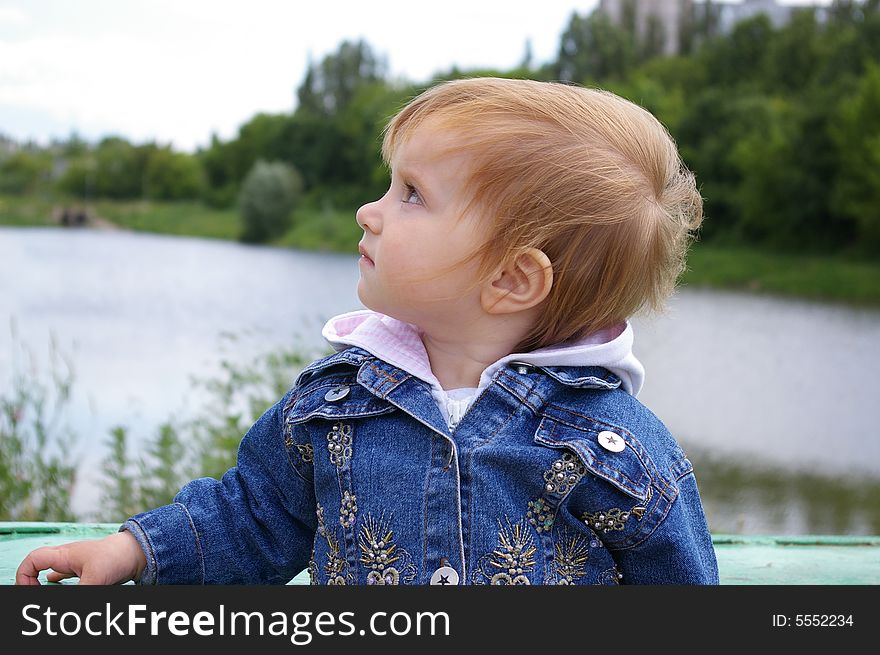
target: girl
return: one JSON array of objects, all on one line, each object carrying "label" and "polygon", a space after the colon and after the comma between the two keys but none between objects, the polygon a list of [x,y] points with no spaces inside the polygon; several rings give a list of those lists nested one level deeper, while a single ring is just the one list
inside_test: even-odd
[{"label": "girl", "polygon": [[20,566],[16,582],[36,584],[40,570],[53,568],[49,581],[78,575],[83,583],[285,583],[306,567],[317,584],[521,584],[718,583],[717,564],[690,462],[658,418],[636,400],[644,374],[631,349],[633,334],[627,318],[643,307],[660,308],[682,270],[686,246],[701,220],[701,199],[668,134],[650,113],[610,93],[553,83],[481,78],[443,83],[421,94],[392,119],[384,135],[383,154],[392,171],[389,192],[356,212],[361,227],[359,297],[368,309],[334,317],[323,332],[337,352],[304,368],[291,390],[250,429],[241,443],[237,465],[219,480],[207,478],[188,483],[170,505],[134,516],[111,538],[33,551]]}]

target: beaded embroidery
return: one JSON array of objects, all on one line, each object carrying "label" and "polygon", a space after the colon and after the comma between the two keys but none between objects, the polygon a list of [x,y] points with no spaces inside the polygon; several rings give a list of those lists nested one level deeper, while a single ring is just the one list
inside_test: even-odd
[{"label": "beaded embroidery", "polygon": [[555,544],[554,566],[558,577],[556,581],[556,585],[571,585],[578,579],[586,575],[585,565],[589,558],[589,544],[579,535],[566,535],[564,540]]},{"label": "beaded embroidery", "polygon": [[612,508],[604,512],[586,513],[582,514],[582,519],[588,527],[607,533],[611,531],[621,531],[625,528],[625,524],[630,516],[630,512],[622,510],[618,508]]},{"label": "beaded embroidery", "polygon": [[586,474],[586,469],[572,452],[565,452],[562,457],[553,462],[550,468],[543,473],[544,484],[544,497],[529,501],[526,519],[535,529],[538,534],[551,530],[555,519],[555,513],[559,502],[580,480]]},{"label": "beaded embroidery", "polygon": [[317,508],[318,529],[317,527],[317,533],[326,540],[328,545],[328,562],[325,564],[324,569],[328,577],[327,585],[346,585],[346,563],[345,559],[339,556],[339,546],[335,536],[330,533],[326,528],[324,521],[324,511],[322,506],[318,503]]},{"label": "beaded embroidery", "polygon": [[[393,539],[393,533],[383,515],[378,521],[368,514],[361,528],[359,539],[359,546],[362,554],[360,558],[361,563],[370,568],[367,578],[367,585],[399,585],[401,581],[410,582],[415,578],[415,569],[412,563],[408,563],[409,557],[405,550],[398,548]],[[390,566],[396,562],[397,566]]]},{"label": "beaded embroidery", "polygon": [[523,520],[513,524],[505,517],[506,526],[499,521],[498,546],[491,554],[482,558],[480,572],[493,585],[531,585],[530,581],[526,574],[532,571],[535,565],[534,556],[536,552],[532,536]]},{"label": "beaded embroidery", "polygon": [[545,487],[544,488],[546,493],[558,497],[564,496],[586,473],[586,469],[574,454],[567,452],[552,464],[550,469],[544,472]]},{"label": "beaded embroidery", "polygon": [[[602,531],[602,533],[606,534],[612,531],[620,531],[624,530],[626,521],[633,515],[640,521],[643,517],[646,511],[646,506],[636,506],[627,511],[617,508],[612,508],[608,510],[591,513],[584,512],[581,518],[587,526],[593,529]],[[650,487],[647,494],[645,505],[651,500],[652,494]]]},{"label": "beaded embroidery", "polygon": [[329,458],[332,464],[339,468],[343,467],[352,454],[351,439],[352,429],[350,424],[340,423],[335,423],[327,434]]},{"label": "beaded embroidery", "polygon": [[304,463],[312,463],[314,458],[313,447],[311,444],[297,444],[296,447],[299,453],[301,458]]},{"label": "beaded embroidery", "polygon": [[355,495],[346,490],[344,491],[341,503],[340,516],[339,520],[342,527],[345,528],[353,526],[355,522],[357,509],[357,499]]},{"label": "beaded embroidery", "polygon": [[550,507],[542,497],[534,501],[529,501],[528,506],[528,510],[526,516],[530,524],[534,526],[539,535],[542,531],[549,531],[552,527],[554,520],[554,509]]},{"label": "beaded embroidery", "polygon": [[624,575],[618,571],[616,567],[612,567],[600,573],[597,579],[597,584],[602,585],[619,585]]}]

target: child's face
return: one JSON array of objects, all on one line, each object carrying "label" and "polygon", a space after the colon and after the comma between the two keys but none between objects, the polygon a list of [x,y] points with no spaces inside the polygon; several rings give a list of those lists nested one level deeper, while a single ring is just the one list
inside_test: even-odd
[{"label": "child's face", "polygon": [[374,310],[414,324],[425,330],[465,320],[479,309],[479,289],[474,283],[479,262],[475,258],[458,266],[451,266],[476,250],[486,239],[479,216],[472,214],[463,215],[469,197],[464,188],[468,170],[468,157],[447,148],[453,144],[448,135],[422,124],[397,148],[391,162],[392,171],[390,188],[382,198],[361,207],[357,213],[357,221],[364,231],[360,249],[358,295],[364,305]]}]

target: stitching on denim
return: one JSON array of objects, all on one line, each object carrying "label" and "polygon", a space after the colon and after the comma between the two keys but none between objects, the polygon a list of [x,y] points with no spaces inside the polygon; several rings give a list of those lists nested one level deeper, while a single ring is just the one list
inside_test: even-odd
[{"label": "stitching on denim", "polygon": [[158,563],[155,557],[154,547],[151,538],[140,522],[134,519],[129,519],[139,527],[149,549],[149,556],[154,568],[155,573],[152,585],[156,585],[158,582]]},{"label": "stitching on denim", "polygon": [[675,479],[677,481],[690,474],[694,473],[694,468],[692,464],[685,455],[678,460],[672,465],[670,467],[670,472],[673,472],[682,462],[687,461],[690,466],[683,472],[677,475]]},{"label": "stitching on denim", "polygon": [[196,547],[200,563],[201,573],[201,584],[205,584],[205,566],[204,557],[198,533],[191,516],[186,506],[181,503],[174,503],[182,509],[189,523],[194,535]]},{"label": "stitching on denim", "polygon": [[[531,409],[536,413],[540,412],[540,407],[536,407],[524,397],[516,390],[507,385],[502,382],[501,377],[505,377],[515,381],[515,382],[519,383],[518,379],[504,372],[498,379],[497,382],[500,386],[506,390]],[[542,405],[544,400],[540,394],[534,391],[534,387],[528,389],[542,399]]]},{"label": "stitching on denim", "polygon": [[[663,488],[657,487],[661,497],[665,500],[665,508],[661,509],[663,515],[656,519],[653,527],[643,536],[637,541],[631,544],[617,548],[613,548],[614,551],[627,550],[639,546],[649,539],[659,528],[665,521],[668,515],[670,509],[678,496],[676,485],[676,493],[671,498],[665,493],[665,489],[674,484],[669,481]],[[661,501],[658,499],[651,514],[652,516],[656,513]],[[635,538],[639,536],[638,532],[630,537]],[[610,546],[608,550],[613,550]]]},{"label": "stitching on denim", "polygon": [[474,444],[474,448],[482,447],[491,441],[503,428],[507,426],[516,414],[516,408],[514,408],[505,420],[491,434],[484,438]]},{"label": "stitching on denim", "polygon": [[430,447],[430,466],[428,474],[425,479],[423,494],[424,504],[423,514],[424,518],[423,536],[427,537],[423,539],[423,570],[427,570],[427,550],[428,518],[428,503],[430,495],[428,492],[432,477],[435,473],[434,460],[434,448],[436,437],[431,434]]},{"label": "stitching on denim", "polygon": [[370,369],[378,374],[395,386],[407,378],[412,376],[407,376],[403,378],[399,379],[380,368],[374,363],[370,364]]}]

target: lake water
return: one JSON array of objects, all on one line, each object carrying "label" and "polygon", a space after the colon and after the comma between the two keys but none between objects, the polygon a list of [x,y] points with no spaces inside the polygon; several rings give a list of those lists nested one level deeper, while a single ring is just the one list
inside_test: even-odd
[{"label": "lake water", "polygon": [[[97,471],[110,426],[120,424],[136,427],[136,433],[147,434],[173,413],[183,415],[193,392],[190,378],[217,375],[223,360],[246,363],[265,352],[296,347],[317,354],[324,350],[319,329],[331,315],[362,308],[356,296],[357,257],[243,245],[234,243],[121,232],[0,227],[0,394],[10,389],[10,370],[47,372],[50,340],[72,364],[76,379],[68,420],[80,437],[81,479],[74,496],[74,509],[84,516],[95,506]],[[811,533],[880,534],[880,430],[875,419],[880,387],[875,371],[880,367],[880,312],[824,304],[686,288],[677,293],[663,317],[635,319],[635,353],[646,365],[647,377],[640,399],[664,420],[694,460],[710,525],[715,532],[795,534]]]}]

